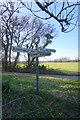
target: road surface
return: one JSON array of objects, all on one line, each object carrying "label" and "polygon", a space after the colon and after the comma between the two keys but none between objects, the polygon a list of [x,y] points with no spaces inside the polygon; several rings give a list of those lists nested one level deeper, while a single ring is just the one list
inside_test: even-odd
[{"label": "road surface", "polygon": [[[66,75],[56,75],[44,74],[39,74],[39,76],[50,76],[48,77],[52,76],[50,77],[60,78],[64,78],[73,79],[80,80],[80,76],[76,76]],[[27,73],[19,73],[13,72],[15,73],[11,72],[3,72],[11,75],[20,75],[31,76],[35,76],[35,74]]]}]

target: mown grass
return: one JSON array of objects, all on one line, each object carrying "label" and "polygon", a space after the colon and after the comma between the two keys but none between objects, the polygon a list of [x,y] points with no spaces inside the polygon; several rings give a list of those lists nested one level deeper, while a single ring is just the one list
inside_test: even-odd
[{"label": "mown grass", "polygon": [[[61,74],[66,75],[80,75],[80,71],[79,66],[80,62],[40,62],[39,65],[39,72],[42,74],[60,74],[63,75]],[[24,69],[26,68],[26,65],[21,63],[17,64],[18,69],[19,68]],[[34,73],[35,66],[32,66],[32,70],[31,67],[29,71]],[[28,73],[28,68],[27,71]]]},{"label": "mown grass", "polygon": [[79,67],[79,62],[44,62],[39,64],[42,66],[43,65],[47,67],[47,69],[53,69],[57,71],[57,70],[64,74],[76,75],[80,74]]},{"label": "mown grass", "polygon": [[38,118],[45,118],[45,119],[49,118],[55,120],[55,118],[67,118],[65,119],[71,118],[75,118],[75,119],[80,117],[79,114],[78,110],[79,108],[79,101],[80,81],[76,80],[58,78],[48,77],[41,77],[41,75],[39,79],[40,83],[40,93],[38,96],[36,93],[36,80],[35,76],[16,75],[12,75],[4,74],[2,76],[3,89],[2,93],[3,101],[3,118],[19,118],[23,119],[24,118],[29,119],[31,118],[35,120]]}]

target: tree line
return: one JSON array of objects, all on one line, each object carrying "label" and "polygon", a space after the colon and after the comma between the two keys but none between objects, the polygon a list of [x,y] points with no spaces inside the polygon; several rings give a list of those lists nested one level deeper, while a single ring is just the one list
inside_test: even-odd
[{"label": "tree line", "polygon": [[[23,47],[31,49],[35,49],[35,46],[34,42],[35,36],[39,36],[40,40],[38,47],[43,48],[44,48],[53,41],[56,36],[57,36],[57,32],[55,26],[48,22],[47,21],[47,20],[52,19],[56,20],[60,25],[61,27],[61,31],[65,33],[69,32],[73,30],[77,24],[78,18],[76,15],[77,6],[80,5],[79,1],[77,2],[72,3],[67,0],[60,2],[56,0],[52,1],[42,0],[43,1],[36,0],[32,0],[35,2],[27,2],[29,1],[24,2],[21,0],[13,2],[9,0],[9,1],[4,2],[0,2],[0,51],[2,54],[2,56],[0,55],[2,58],[2,63],[4,68],[7,69],[7,67],[14,67],[16,66],[20,56],[20,52],[13,54],[12,50],[12,46]],[[35,58],[31,58],[29,53],[26,55],[28,56],[28,60],[27,61],[29,66],[34,62]],[[52,35],[53,37],[52,41],[48,39],[47,35]],[[36,6],[37,10],[33,7],[33,3]],[[24,12],[25,10],[26,7],[26,12]]]}]

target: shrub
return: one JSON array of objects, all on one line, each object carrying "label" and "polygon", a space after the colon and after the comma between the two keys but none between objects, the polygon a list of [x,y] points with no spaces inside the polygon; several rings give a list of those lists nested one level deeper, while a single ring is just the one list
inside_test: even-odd
[{"label": "shrub", "polygon": [[10,82],[8,81],[4,81],[6,82],[2,82],[2,92],[9,92],[10,90]]}]

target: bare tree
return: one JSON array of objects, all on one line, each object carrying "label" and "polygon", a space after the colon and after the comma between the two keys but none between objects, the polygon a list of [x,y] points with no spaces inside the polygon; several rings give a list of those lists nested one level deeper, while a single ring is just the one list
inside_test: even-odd
[{"label": "bare tree", "polygon": [[[26,37],[29,35],[27,30],[26,34],[23,35],[24,32],[27,27],[29,27],[28,24],[30,17],[31,16],[21,16],[19,13],[18,15],[19,11],[20,7],[21,8],[19,3],[15,9],[15,3],[13,2],[7,2],[2,4],[0,4],[1,8],[0,9],[0,14],[1,20],[0,18],[1,34],[2,46],[4,50],[4,57],[3,62],[6,69],[8,67],[6,66],[11,66],[11,60],[12,52],[11,48],[12,50],[12,45],[14,45],[22,47],[23,43],[25,43],[29,38]],[[14,66],[16,66],[17,61],[19,57],[20,53],[17,53],[16,58],[15,56]]]},{"label": "bare tree", "polygon": [[[53,34],[54,38],[56,35],[56,34],[54,26],[52,27],[50,24],[44,23],[42,21],[35,17],[33,17],[29,15],[24,16],[20,15],[20,10],[21,6],[20,6],[21,4],[19,3],[16,8],[14,2],[7,2],[9,3],[5,3],[1,4],[0,13],[0,17],[1,17],[0,21],[1,31],[1,36],[2,44],[4,52],[4,60],[3,62],[5,63],[5,67],[10,66],[11,66],[12,54],[13,54],[11,48],[12,50],[12,46],[15,46],[13,45],[20,47],[24,46],[25,47],[34,49],[33,37],[36,33],[37,35],[38,33],[39,37],[43,38],[43,42],[38,46],[42,47],[46,47],[47,45],[47,39],[44,39],[45,35],[48,34]],[[17,63],[18,58],[19,59],[20,54],[18,51],[17,54],[16,54],[13,66],[15,67]],[[30,56],[28,53],[28,63],[32,61],[30,61]],[[33,58],[32,62],[34,60]],[[42,44],[43,43],[45,44]]]},{"label": "bare tree", "polygon": [[7,2],[5,3],[0,3],[0,19],[1,17],[0,21],[1,31],[1,36],[2,44],[4,51],[4,57],[5,69],[8,65],[8,60],[9,62],[9,66],[11,63],[11,50],[13,38],[15,32],[15,28],[17,23],[16,19],[16,15],[15,17],[12,16],[16,13],[18,13],[19,6],[18,4],[16,8],[14,8],[14,2]]},{"label": "bare tree", "polygon": [[[29,29],[31,30],[29,35],[31,36],[28,41],[25,45],[27,48],[35,49],[35,45],[33,41],[34,40],[34,36],[37,36],[35,35],[39,36],[40,40],[39,45],[38,43],[38,47],[43,48],[45,48],[49,43],[49,42],[46,38],[46,34],[52,34],[54,39],[57,35],[57,34],[56,30],[54,26],[53,27],[49,24],[45,23],[42,22],[44,21],[42,21],[36,17],[32,17],[34,18],[30,21],[30,25]],[[31,59],[29,52],[28,55],[28,66],[30,66],[33,62],[35,58],[36,57],[32,58]],[[50,44],[52,42],[51,40]]]},{"label": "bare tree", "polygon": [[[79,1],[75,2],[70,2],[70,0],[61,0],[63,1],[55,0],[32,0],[35,2],[30,2],[32,3],[25,1],[28,3],[25,3],[21,0],[20,1],[21,3],[36,16],[39,18],[46,20],[52,19],[51,18],[55,20],[60,24],[62,32],[66,32],[65,33],[69,32],[73,30],[77,24],[78,19],[78,15],[75,13],[77,13],[78,5],[80,5],[80,2]],[[33,4],[35,3],[37,5],[35,9],[34,10],[34,6]]]}]

